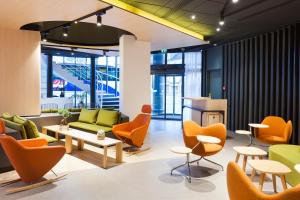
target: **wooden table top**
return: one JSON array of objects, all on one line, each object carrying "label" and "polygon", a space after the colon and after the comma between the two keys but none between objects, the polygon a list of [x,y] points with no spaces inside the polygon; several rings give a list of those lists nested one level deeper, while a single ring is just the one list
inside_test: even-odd
[{"label": "wooden table top", "polygon": [[179,154],[188,154],[192,152],[192,149],[188,148],[184,146],[174,146],[176,147],[172,147],[171,150],[173,152]]},{"label": "wooden table top", "polygon": [[291,172],[291,169],[289,168],[285,165],[277,161],[269,160],[251,160],[247,162],[249,163],[249,165],[257,171],[264,173],[268,173],[272,174],[283,175],[287,174]]},{"label": "wooden table top", "polygon": [[263,156],[267,155],[267,152],[261,149],[256,147],[246,146],[236,146],[232,148],[235,149],[233,150],[240,154],[242,155],[251,156]]},{"label": "wooden table top", "polygon": [[246,135],[250,135],[253,134],[249,131],[245,130],[237,130],[235,131],[237,134]]},{"label": "wooden table top", "polygon": [[204,143],[215,144],[219,144],[221,141],[219,138],[211,136],[198,135],[197,138],[198,141]]},{"label": "wooden table top", "polygon": [[43,129],[46,129],[51,131],[56,132],[62,135],[69,136],[70,136],[73,138],[80,139],[88,142],[94,144],[102,146],[109,146],[114,145],[121,142],[120,140],[115,139],[107,137],[104,137],[106,138],[102,140],[98,140],[96,134],[86,132],[81,130],[70,128],[67,130],[61,130],[59,129],[59,125],[54,125],[50,126],[44,126]]}]

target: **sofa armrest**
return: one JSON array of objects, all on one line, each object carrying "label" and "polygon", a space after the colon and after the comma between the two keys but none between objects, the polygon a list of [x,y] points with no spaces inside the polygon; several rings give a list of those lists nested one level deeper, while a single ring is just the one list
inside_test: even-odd
[{"label": "sofa armrest", "polygon": [[126,115],[122,113],[121,113],[119,117],[118,123],[121,124],[122,123],[129,122],[129,117]]},{"label": "sofa armrest", "polygon": [[19,140],[18,142],[25,147],[36,147],[47,146],[48,144],[47,140],[42,138],[35,138],[33,139]]}]

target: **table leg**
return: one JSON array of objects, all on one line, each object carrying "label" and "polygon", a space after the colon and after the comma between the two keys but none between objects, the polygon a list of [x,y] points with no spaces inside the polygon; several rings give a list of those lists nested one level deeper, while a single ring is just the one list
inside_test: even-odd
[{"label": "table leg", "polygon": [[78,143],[77,144],[78,150],[83,150],[84,148],[84,140],[80,139],[78,139]]},{"label": "table leg", "polygon": [[104,146],[103,149],[104,150],[103,155],[103,168],[106,168],[107,166],[107,146]]},{"label": "table leg", "polygon": [[262,191],[265,177],[266,174],[265,173],[261,173],[259,183],[259,190]]},{"label": "table leg", "polygon": [[65,138],[65,143],[66,153],[72,153],[72,137],[68,135],[66,135]]},{"label": "table leg", "polygon": [[255,160],[255,156],[252,156],[252,160]]},{"label": "table leg", "polygon": [[47,129],[46,128],[42,128],[42,133],[47,135]]},{"label": "table leg", "polygon": [[274,174],[272,174],[273,188],[275,193],[277,193],[276,180],[276,175]]},{"label": "table leg", "polygon": [[59,133],[57,132],[55,132],[55,137],[59,142]]},{"label": "table leg", "polygon": [[263,158],[263,156],[259,156],[259,159],[262,160]]},{"label": "table leg", "polygon": [[117,143],[115,147],[116,149],[116,162],[118,163],[122,163],[123,155],[123,147],[122,142],[118,142],[120,143]]},{"label": "table leg", "polygon": [[285,191],[287,189],[286,178],[285,180],[285,175],[280,175],[281,180],[283,188]]},{"label": "table leg", "polygon": [[238,152],[236,156],[235,162],[238,163],[240,156],[240,154]]},{"label": "table leg", "polygon": [[252,169],[252,171],[250,179],[253,181],[253,179],[256,173],[255,169]]},{"label": "table leg", "polygon": [[246,171],[247,157],[248,156],[244,155],[243,164],[243,171]]}]

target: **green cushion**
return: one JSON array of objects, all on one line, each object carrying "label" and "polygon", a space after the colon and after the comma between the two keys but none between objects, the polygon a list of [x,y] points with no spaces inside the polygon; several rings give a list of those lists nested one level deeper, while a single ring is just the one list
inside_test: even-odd
[{"label": "green cushion", "polygon": [[2,118],[10,121],[13,121],[13,116],[6,112],[2,114]]},{"label": "green cushion", "polygon": [[80,113],[80,115],[78,121],[87,123],[91,123],[91,124],[96,122],[96,118],[98,113],[98,110],[92,110],[82,109]]},{"label": "green cushion", "polygon": [[49,143],[57,142],[57,139],[48,135],[40,133],[39,134],[38,138],[42,138],[47,140],[48,144]]},{"label": "green cushion", "polygon": [[23,139],[27,139],[26,130],[24,124],[15,123],[15,122],[7,120],[4,119],[5,125],[7,127],[20,132],[22,140]]},{"label": "green cushion", "polygon": [[96,132],[97,132],[102,129],[103,130],[106,132],[110,132],[112,129],[113,128],[98,125],[94,124],[90,124],[81,122],[73,122],[69,123],[69,126],[75,128],[77,128],[89,131]]},{"label": "green cushion", "polygon": [[108,126],[111,127],[117,123],[118,121],[119,112],[118,111],[114,111],[110,110],[100,109],[98,115],[96,123],[98,125]]},{"label": "green cushion", "polygon": [[27,120],[26,119],[21,117],[17,115],[16,114],[13,118],[13,121],[16,123],[21,124],[25,124]]},{"label": "green cushion", "polygon": [[294,168],[295,165],[300,163],[300,146],[294,145],[281,144],[279,145],[272,145],[269,149],[269,159],[272,160],[278,161],[284,164],[289,167],[292,171],[292,172],[286,175],[286,179],[289,184],[293,186],[295,186],[300,183],[300,175]]},{"label": "green cushion", "polygon": [[27,123],[26,121],[25,125],[27,136],[27,138],[35,138],[39,137],[39,133],[38,129],[33,121],[29,120],[27,120]]}]

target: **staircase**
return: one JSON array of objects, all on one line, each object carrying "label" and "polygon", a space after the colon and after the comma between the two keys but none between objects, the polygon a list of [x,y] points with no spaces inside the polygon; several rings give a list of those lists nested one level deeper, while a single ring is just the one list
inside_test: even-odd
[{"label": "staircase", "polygon": [[[85,91],[89,92],[90,90],[90,70],[88,66],[80,66],[72,64],[59,64],[53,63],[53,72],[59,77],[76,86],[82,90]],[[108,86],[104,84],[102,84],[102,77],[110,77],[117,78],[98,70],[96,72],[96,107],[119,109],[119,96],[115,96],[115,94],[107,93],[105,92],[110,90],[106,90]]]}]

